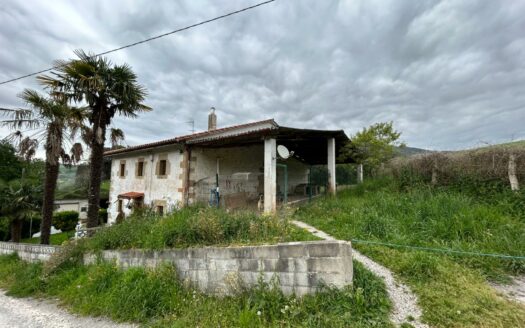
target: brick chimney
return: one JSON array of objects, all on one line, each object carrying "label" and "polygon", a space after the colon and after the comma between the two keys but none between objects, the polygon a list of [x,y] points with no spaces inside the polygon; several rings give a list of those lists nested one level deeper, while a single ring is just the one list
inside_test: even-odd
[{"label": "brick chimney", "polygon": [[215,108],[213,107],[211,107],[210,112],[208,116],[208,131],[215,130],[217,127],[217,117],[215,113]]}]

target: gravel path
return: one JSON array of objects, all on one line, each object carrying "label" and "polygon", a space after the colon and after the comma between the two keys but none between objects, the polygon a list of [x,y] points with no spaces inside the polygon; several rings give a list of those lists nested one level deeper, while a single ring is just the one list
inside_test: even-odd
[{"label": "gravel path", "polygon": [[[352,248],[352,255],[354,259],[361,263],[369,270],[384,280],[389,298],[391,299],[393,307],[390,317],[391,321],[398,326],[404,323],[408,323],[417,328],[428,328],[429,326],[421,322],[420,319],[422,312],[417,303],[417,296],[413,294],[408,286],[396,281],[391,271],[362,254],[356,250]],[[301,221],[291,221],[295,225],[306,230],[319,237],[326,240],[336,240],[335,238]]]},{"label": "gravel path", "polygon": [[136,326],[121,324],[117,324],[105,319],[75,316],[58,307],[52,302],[48,300],[40,300],[28,298],[20,299],[6,296],[4,291],[0,291],[0,327],[3,328],[131,328]]},{"label": "gravel path", "polygon": [[525,304],[525,275],[522,276],[514,277],[512,282],[509,284],[491,284],[495,289],[503,294],[508,298],[515,301]]}]

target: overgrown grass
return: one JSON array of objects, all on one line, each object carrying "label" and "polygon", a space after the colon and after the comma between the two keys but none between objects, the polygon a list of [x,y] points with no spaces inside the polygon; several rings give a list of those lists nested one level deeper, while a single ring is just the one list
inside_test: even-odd
[{"label": "overgrown grass", "polygon": [[[421,186],[402,191],[392,180],[376,180],[341,193],[335,198],[325,198],[298,210],[296,214],[297,219],[303,220],[341,239],[357,239],[388,242],[397,244],[454,249],[475,252],[525,255],[525,222],[520,214],[514,214],[504,202],[484,202],[457,192]],[[487,257],[463,256],[391,248],[354,243],[355,247],[391,269],[410,285],[419,296],[424,312],[424,320],[437,327],[523,327],[525,323],[525,308],[502,298],[487,284],[487,280],[505,280],[509,274],[525,273],[525,260],[498,259]]]},{"label": "overgrown grass", "polygon": [[176,270],[170,266],[160,267],[154,270],[135,268],[123,271],[110,264],[102,264],[90,266],[70,266],[48,275],[43,275],[42,264],[29,264],[21,261],[15,256],[0,256],[0,287],[6,289],[11,296],[50,296],[57,298],[75,312],[86,315],[103,315],[118,321],[128,321],[137,322],[149,327],[329,327],[391,327],[388,318],[390,306],[383,282],[365,269],[358,263],[354,263],[354,285],[342,290],[326,288],[318,294],[298,298],[283,295],[275,285],[260,283],[258,287],[239,295],[220,298],[207,296],[183,286],[176,278]]},{"label": "overgrown grass", "polygon": [[188,207],[162,217],[150,212],[143,212],[128,218],[120,224],[103,229],[88,241],[88,248],[95,249],[116,249],[137,248],[152,249],[175,248],[193,246],[254,244],[284,242],[302,240],[313,240],[317,238],[290,224],[287,219],[271,216],[260,216],[251,212],[244,212],[228,213],[223,210],[203,207]]},{"label": "overgrown grass", "polygon": [[[68,231],[50,235],[50,244],[53,245],[61,245],[66,241],[70,239],[74,236],[75,232],[73,231]],[[27,238],[22,240],[22,243],[40,244],[40,237],[35,237],[33,238]]]}]

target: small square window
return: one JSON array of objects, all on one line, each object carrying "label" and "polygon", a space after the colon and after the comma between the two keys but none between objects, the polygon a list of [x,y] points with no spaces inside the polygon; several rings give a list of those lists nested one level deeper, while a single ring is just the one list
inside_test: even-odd
[{"label": "small square window", "polygon": [[80,210],[80,212],[87,212],[87,207],[81,207]]}]

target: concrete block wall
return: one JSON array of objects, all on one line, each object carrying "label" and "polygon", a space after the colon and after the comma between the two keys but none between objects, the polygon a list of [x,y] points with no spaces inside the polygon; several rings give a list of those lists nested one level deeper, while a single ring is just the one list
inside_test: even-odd
[{"label": "concrete block wall", "polygon": [[[157,251],[133,250],[105,251],[101,254],[104,261],[114,261],[120,268],[139,267],[154,267],[163,263],[170,263],[175,265],[179,278],[206,293],[218,295],[231,294],[242,288],[249,288],[255,286],[261,277],[266,283],[276,278],[282,290],[286,295],[294,293],[299,296],[315,292],[323,284],[340,288],[352,283],[353,271],[351,249],[351,243],[340,241],[318,241],[314,242],[298,242],[259,246],[194,248]],[[93,255],[85,257],[85,263],[94,263],[97,258]]]},{"label": "concrete block wall", "polygon": [[47,261],[51,256],[61,248],[58,246],[39,245],[31,244],[17,243],[5,242],[0,242],[0,254],[3,255],[17,253],[20,258],[28,262]]},{"label": "concrete block wall", "polygon": [[[173,249],[159,251],[137,250],[108,250],[101,253],[102,260],[115,262],[120,268],[138,267],[153,268],[164,263],[172,264],[177,268],[178,278],[208,294],[221,295],[233,294],[242,289],[256,286],[260,278],[269,283],[275,279],[283,292],[299,296],[316,292],[322,284],[341,288],[352,283],[353,273],[351,243],[342,241],[316,241],[312,242],[297,242],[272,245],[232,247],[216,247]],[[32,262],[49,260],[52,254],[59,251],[60,246],[50,246],[0,242],[0,254],[8,254],[17,253],[21,259]],[[84,264],[93,264],[98,260],[95,255],[85,255]]]}]

